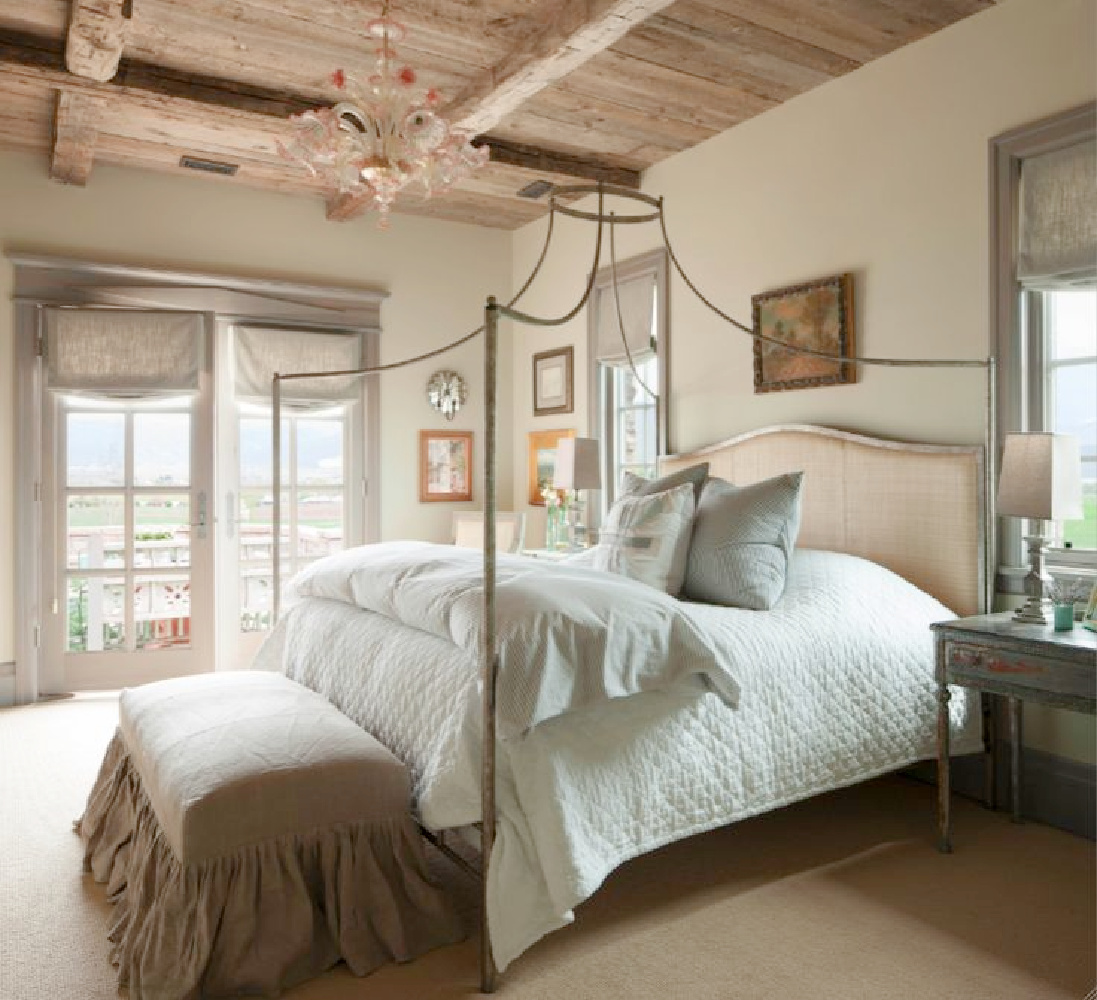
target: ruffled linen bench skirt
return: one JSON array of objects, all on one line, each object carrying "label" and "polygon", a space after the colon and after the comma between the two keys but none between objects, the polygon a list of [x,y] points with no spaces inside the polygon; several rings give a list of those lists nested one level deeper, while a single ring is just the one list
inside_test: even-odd
[{"label": "ruffled linen bench skirt", "polygon": [[246,994],[272,996],[342,961],[361,976],[390,961],[405,961],[463,936],[462,926],[440,890],[428,879],[421,840],[409,811],[410,783],[405,767],[372,737],[317,694],[277,674],[245,671],[167,680],[122,692],[119,724],[76,830],[85,843],[85,863],[115,905],[110,933],[111,957],[132,1000],[190,1000]]}]

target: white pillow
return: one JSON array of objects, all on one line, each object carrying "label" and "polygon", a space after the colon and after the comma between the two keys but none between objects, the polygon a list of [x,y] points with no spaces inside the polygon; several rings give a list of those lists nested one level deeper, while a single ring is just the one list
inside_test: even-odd
[{"label": "white pillow", "polygon": [[620,574],[677,596],[683,582],[696,502],[694,485],[688,482],[669,490],[644,496],[621,497],[610,509],[599,531],[599,542],[593,553],[593,568]]}]

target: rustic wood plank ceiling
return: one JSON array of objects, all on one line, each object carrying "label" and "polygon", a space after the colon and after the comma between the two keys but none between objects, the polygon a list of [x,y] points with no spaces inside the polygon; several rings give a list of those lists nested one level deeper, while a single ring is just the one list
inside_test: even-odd
[{"label": "rustic wood plank ceiling", "polygon": [[[400,52],[425,84],[444,93],[444,115],[474,131],[493,150],[490,164],[453,191],[428,200],[404,195],[394,211],[514,229],[543,215],[547,201],[518,198],[517,191],[541,177],[558,186],[600,179],[636,187],[646,167],[810,89],[989,6],[995,0],[393,0],[393,14],[409,28]],[[85,185],[99,163],[181,173],[183,156],[235,166],[232,176],[207,174],[214,182],[255,186],[325,198],[329,219],[353,218],[362,206],[327,190],[304,170],[280,158],[276,143],[288,134],[287,115],[338,100],[332,70],[367,66],[373,55],[365,24],[379,13],[380,4],[345,0],[0,0],[0,147],[35,151],[57,182]]]}]

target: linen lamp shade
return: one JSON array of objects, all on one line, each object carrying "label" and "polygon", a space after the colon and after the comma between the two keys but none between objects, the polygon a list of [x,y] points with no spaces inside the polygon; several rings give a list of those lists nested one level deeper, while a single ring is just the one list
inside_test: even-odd
[{"label": "linen lamp shade", "polygon": [[586,438],[563,438],[557,444],[553,483],[553,487],[558,489],[575,490],[595,489],[600,488],[601,482],[598,442],[594,439]]},{"label": "linen lamp shade", "polygon": [[1020,433],[1006,435],[997,500],[998,514],[1011,516],[1055,521],[1077,519],[1083,517],[1080,450],[1078,440],[1070,435],[1046,433]]}]

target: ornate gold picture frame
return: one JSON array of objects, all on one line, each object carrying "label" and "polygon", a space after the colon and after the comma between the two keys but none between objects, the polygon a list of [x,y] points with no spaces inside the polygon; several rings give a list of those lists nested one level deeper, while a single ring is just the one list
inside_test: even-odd
[{"label": "ornate gold picture frame", "polygon": [[[843,274],[752,296],[754,332],[798,347],[832,354],[837,358],[855,356],[853,292],[853,274]],[[755,339],[754,344],[754,393],[852,383],[857,381],[857,365],[846,365],[809,355],[790,353],[773,344]]]}]

